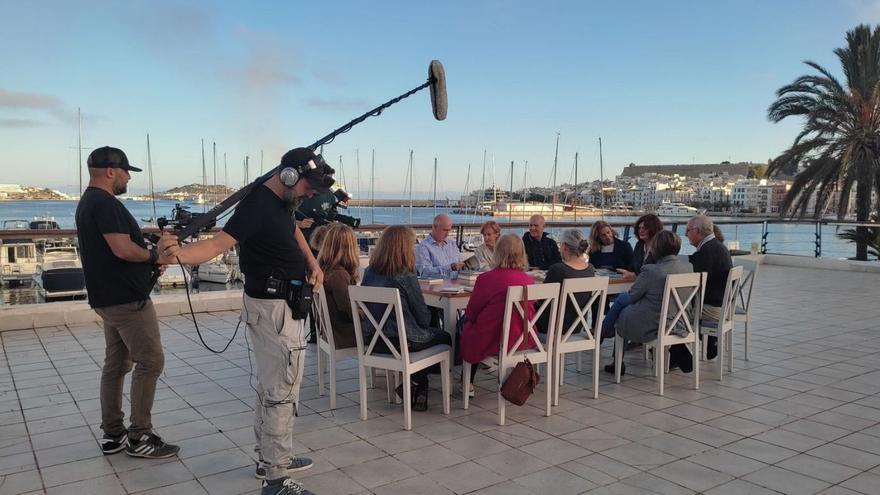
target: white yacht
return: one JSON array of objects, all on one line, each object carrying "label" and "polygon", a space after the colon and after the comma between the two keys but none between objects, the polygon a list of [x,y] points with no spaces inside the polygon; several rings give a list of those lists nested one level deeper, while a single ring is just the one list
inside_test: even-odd
[{"label": "white yacht", "polygon": [[691,217],[696,215],[700,212],[696,208],[680,203],[662,203],[657,210],[656,214],[661,217]]},{"label": "white yacht", "polygon": [[83,270],[77,248],[73,246],[65,247],[47,247],[41,262],[33,276],[37,289],[47,300],[52,298],[87,296]]},{"label": "white yacht", "polygon": [[[9,239],[11,240],[0,241],[0,282],[4,285],[16,285],[31,280],[38,267],[37,248],[35,243],[29,240],[23,239]],[[7,228],[7,222],[4,222],[4,230],[12,230]]]},{"label": "white yacht", "polygon": [[188,282],[190,278],[190,274],[178,264],[169,264],[164,273],[159,277],[158,282],[161,287],[184,287]]}]

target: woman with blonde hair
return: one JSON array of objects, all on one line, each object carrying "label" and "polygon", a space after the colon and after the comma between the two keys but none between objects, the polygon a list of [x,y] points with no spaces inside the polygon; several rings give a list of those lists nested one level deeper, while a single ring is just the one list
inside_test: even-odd
[{"label": "woman with blonde hair", "polygon": [[324,274],[324,289],[326,296],[326,303],[330,319],[336,349],[356,347],[356,340],[354,332],[354,325],[348,291],[349,285],[356,285],[359,267],[358,245],[354,232],[350,227],[340,223],[334,223],[325,229],[317,260]]},{"label": "woman with blonde hair", "polygon": [[[362,286],[397,288],[400,294],[409,352],[414,353],[439,344],[451,345],[450,335],[445,331],[430,326],[431,315],[423,296],[415,271],[415,252],[416,238],[412,229],[406,226],[388,226],[381,235],[371,256],[369,265],[364,274]],[[429,368],[412,374],[413,390],[413,411],[427,411],[428,383]],[[390,317],[383,328],[383,333],[397,346],[399,337],[396,319]],[[385,308],[379,304],[367,304],[368,308],[378,322]],[[380,338],[374,349],[379,352],[391,352]],[[365,338],[371,339],[373,327],[364,319]],[[397,394],[403,396],[402,387],[398,387]]]},{"label": "woman with blonde hair", "polygon": [[500,225],[495,221],[490,220],[482,224],[480,232],[483,238],[483,244],[476,248],[474,253],[479,266],[479,271],[487,271],[494,267],[494,262],[493,260],[496,243],[500,236],[501,230]]},{"label": "woman with blonde hair", "polygon": [[[512,286],[533,285],[533,280],[525,271],[528,265],[524,245],[520,237],[514,234],[506,234],[499,239],[494,250],[494,268],[478,277],[465,312],[466,321],[461,334],[460,351],[463,361],[475,364],[491,356],[498,356],[500,350],[507,289]],[[522,320],[515,318],[511,323],[509,345],[514,345],[523,330]],[[535,343],[530,337],[523,340],[519,350],[535,347]],[[470,380],[469,394],[473,395],[473,380],[478,367],[473,365]],[[534,309],[530,304],[529,317],[533,317]]]},{"label": "woman with blonde hair", "polygon": [[609,223],[599,220],[592,225],[589,236],[589,254],[590,262],[595,268],[606,269],[614,271],[620,268],[629,269],[633,262],[633,248],[629,243],[619,239],[616,230],[611,227]]}]

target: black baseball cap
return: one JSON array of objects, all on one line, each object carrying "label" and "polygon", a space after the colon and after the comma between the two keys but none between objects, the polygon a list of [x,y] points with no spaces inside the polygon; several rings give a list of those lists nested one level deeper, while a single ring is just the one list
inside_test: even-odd
[{"label": "black baseball cap", "polygon": [[285,153],[281,160],[281,166],[295,168],[310,184],[316,191],[321,193],[330,192],[330,188],[335,182],[333,175],[336,171],[327,164],[321,156],[308,148],[295,148]]},{"label": "black baseball cap", "polygon": [[121,149],[115,148],[108,146],[95,149],[89,156],[87,162],[88,167],[93,168],[119,168],[130,171],[140,172],[143,170],[130,165],[126,155]]}]

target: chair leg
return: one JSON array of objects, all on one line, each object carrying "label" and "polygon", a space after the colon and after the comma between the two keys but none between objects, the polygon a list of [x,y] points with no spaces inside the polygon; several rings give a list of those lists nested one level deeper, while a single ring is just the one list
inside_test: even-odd
[{"label": "chair leg", "polygon": [[577,351],[576,356],[576,370],[579,372],[583,371],[582,370],[582,353]]},{"label": "chair leg", "polygon": [[553,375],[552,369],[550,361],[551,356],[548,353],[547,370],[547,376],[551,378],[547,382],[545,387],[546,391],[545,406],[545,417],[549,417],[551,414],[552,397],[554,388],[554,382],[558,387],[558,382]]},{"label": "chair leg", "polygon": [[658,341],[658,344],[655,348],[655,361],[656,359],[655,372],[657,373],[658,383],[658,392],[660,396],[664,396],[664,389],[665,367],[666,348],[662,343]]},{"label": "chair leg", "polygon": [[708,346],[708,333],[704,332],[700,332],[700,337],[702,340],[701,344],[701,349],[700,360],[707,360],[707,354],[706,350]]},{"label": "chair leg", "polygon": [[550,357],[548,379],[547,386],[552,388],[553,394],[552,399],[552,403],[554,406],[558,406],[559,400],[559,394],[560,388],[563,383],[565,354],[562,353],[558,354],[554,354],[548,357]]},{"label": "chair leg", "polygon": [[393,391],[396,386],[394,383],[394,377],[391,371],[386,369],[384,370],[385,374],[386,388],[387,395],[387,399],[390,403],[394,403],[395,401],[393,397]]},{"label": "chair leg", "polygon": [[367,420],[367,399],[366,376],[366,370],[364,366],[359,366],[359,385],[360,407],[360,416],[361,420]]},{"label": "chair leg", "polygon": [[744,353],[745,359],[747,362],[750,358],[750,350],[751,342],[749,325],[750,327],[750,316],[751,315],[747,314],[745,323],[744,328],[744,334],[745,342],[744,346],[745,348]]},{"label": "chair leg", "polygon": [[330,400],[330,409],[332,410],[336,408],[336,398],[337,393],[336,384],[336,362],[335,355],[330,354],[329,364],[329,378]]},{"label": "chair leg", "polygon": [[469,389],[470,385],[471,363],[462,360],[462,401],[463,409],[467,410],[469,406]]},{"label": "chair leg", "polygon": [[720,321],[719,323],[719,328],[716,333],[717,349],[718,354],[716,357],[718,372],[718,380],[722,382],[723,376],[725,345],[725,336],[723,332],[720,327]]},{"label": "chair leg", "polygon": [[498,389],[497,393],[498,405],[498,423],[500,426],[504,426],[506,421],[506,402],[501,393],[501,386],[504,382],[507,376],[507,369],[499,362],[497,373],[498,373]]},{"label": "chair leg", "polygon": [[368,378],[368,384],[371,389],[375,388],[376,379],[377,375],[377,372],[375,368],[371,368],[370,370],[370,374]]},{"label": "chair leg", "polygon": [[699,389],[700,371],[700,360],[698,357],[701,350],[701,343],[699,338],[694,338],[692,357],[694,378],[695,380],[695,389]]},{"label": "chair leg", "polygon": [[412,430],[412,425],[411,409],[412,403],[411,376],[407,372],[403,372],[403,388],[404,426],[405,430]]},{"label": "chair leg", "polygon": [[317,351],[317,372],[318,388],[319,396],[323,396],[325,392],[324,381],[324,359],[322,359],[323,350],[321,349],[319,344]]},{"label": "chair leg", "polygon": [[594,341],[595,345],[593,352],[592,376],[593,380],[593,398],[596,399],[598,398],[599,383],[599,369],[601,350],[598,341]]},{"label": "chair leg", "polygon": [[621,369],[623,357],[623,350],[624,342],[622,338],[618,336],[615,336],[615,341],[614,350],[615,356],[614,360],[615,370],[615,382],[619,384],[621,381]]},{"label": "chair leg", "polygon": [[734,347],[733,342],[733,329],[731,328],[727,335],[727,346],[728,368],[728,372],[731,373],[733,372],[733,358],[734,354],[733,351]]},{"label": "chair leg", "polygon": [[441,380],[443,399],[443,411],[445,415],[449,415],[451,412],[450,398],[451,394],[451,371],[450,360],[446,359],[441,362]]}]

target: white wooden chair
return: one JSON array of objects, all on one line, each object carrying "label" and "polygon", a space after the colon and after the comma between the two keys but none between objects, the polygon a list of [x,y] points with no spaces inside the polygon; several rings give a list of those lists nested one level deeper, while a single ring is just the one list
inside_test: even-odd
[{"label": "white wooden chair", "polygon": [[[365,317],[374,331],[369,342],[365,341],[364,329],[360,318],[354,318],[357,345],[360,389],[360,411],[362,420],[367,420],[367,393],[366,372],[367,368],[384,369],[389,376],[397,372],[402,374],[403,384],[404,429],[412,430],[411,407],[412,403],[411,390],[411,374],[439,363],[441,368],[443,411],[447,416],[450,412],[450,381],[451,349],[449,345],[436,345],[430,348],[410,354],[408,348],[402,306],[398,290],[394,288],[351,286],[349,292],[353,315],[360,311]],[[384,333],[384,325],[394,313],[398,330],[398,346],[394,345]],[[378,322],[374,314],[366,308],[369,303],[385,306]],[[390,354],[379,353],[374,350],[380,338],[391,352]],[[389,388],[392,380],[387,380]]]},{"label": "white wooden chair", "polygon": [[[505,310],[502,325],[502,337],[499,351],[497,375],[498,379],[498,424],[504,426],[506,421],[506,401],[501,394],[501,387],[512,369],[527,358],[535,366],[546,362],[548,370],[546,378],[545,416],[550,416],[551,408],[552,374],[550,370],[552,355],[548,345],[542,343],[535,328],[536,321],[547,311],[548,317],[547,343],[554,340],[560,283],[530,285],[528,287],[528,301],[524,300],[524,291],[522,286],[509,287],[506,295]],[[515,318],[521,323],[528,310],[528,302],[534,302],[536,307],[534,314],[529,320],[529,324],[514,343],[509,345],[511,325]],[[471,363],[463,362],[463,405],[466,410],[468,406],[468,386],[471,368]],[[527,341],[529,335],[537,347],[519,351],[520,344]]]},{"label": "white wooden chair", "polygon": [[[593,383],[593,398],[598,398],[600,350],[599,337],[600,338],[609,281],[608,277],[569,278],[563,281],[561,290],[556,328],[556,336],[551,348],[552,353],[553,387],[553,406],[558,405],[560,387],[564,381],[565,356],[569,353],[576,353],[580,365],[580,351],[593,351],[592,373]],[[564,325],[569,300],[576,315],[571,325],[567,329]],[[588,315],[594,303],[598,305],[598,310],[594,324],[592,328],[588,321]],[[587,294],[589,299],[582,307],[576,299],[578,294]],[[582,328],[584,332],[576,332]]]},{"label": "white wooden chair", "polygon": [[[357,347],[336,349],[329,311],[326,302],[326,295],[324,287],[320,287],[314,296],[312,313],[316,320],[317,338],[317,374],[319,395],[323,396],[325,392],[325,370],[329,375],[330,409],[336,409],[336,365],[339,360],[357,357]],[[370,382],[370,389],[375,382],[376,376],[375,369],[371,369]],[[390,383],[389,386],[389,398],[390,396]]]},{"label": "white wooden chair", "polygon": [[713,336],[717,338],[717,348],[718,352],[717,359],[718,376],[719,382],[723,377],[725,347],[727,347],[728,367],[729,372],[733,372],[733,331],[735,320],[735,313],[744,267],[736,266],[731,268],[727,276],[721,310],[721,316],[719,320],[702,319],[700,329],[704,358],[706,352],[708,336]]},{"label": "white wooden chair", "polygon": [[[702,304],[705,288],[705,273],[684,273],[667,275],[658,327],[657,339],[645,344],[654,348],[655,359],[654,364],[654,372],[658,379],[658,392],[661,397],[664,393],[664,380],[667,370],[667,347],[678,344],[691,344],[692,350],[695,385],[695,389],[699,389],[699,372],[700,342],[699,333]],[[620,384],[624,342],[618,334],[615,338],[615,381]],[[680,322],[689,333],[683,337],[671,333]]]},{"label": "white wooden chair", "polygon": [[738,297],[739,301],[735,311],[734,322],[744,322],[744,358],[748,361],[750,356],[751,338],[750,332],[752,299],[755,281],[757,277],[760,265],[759,261],[744,259],[740,259],[743,257],[734,257],[733,262],[734,266],[741,266],[744,270]]}]

